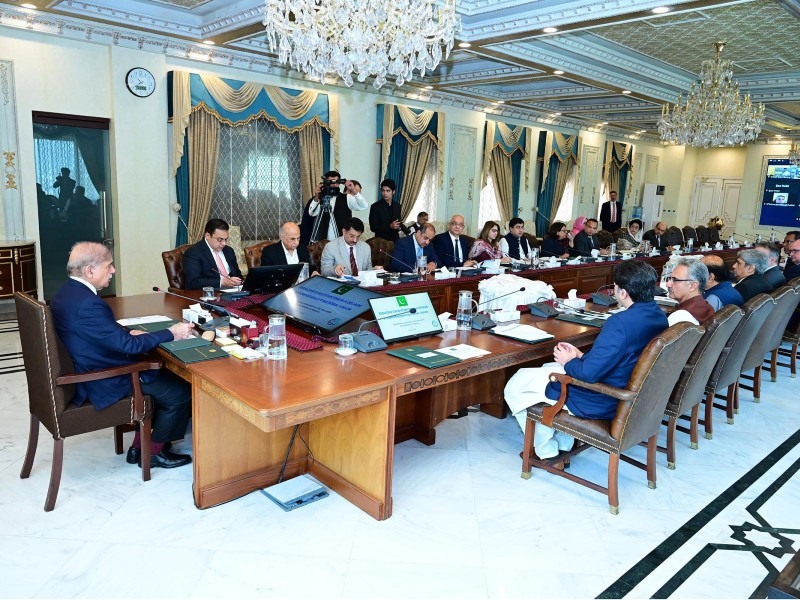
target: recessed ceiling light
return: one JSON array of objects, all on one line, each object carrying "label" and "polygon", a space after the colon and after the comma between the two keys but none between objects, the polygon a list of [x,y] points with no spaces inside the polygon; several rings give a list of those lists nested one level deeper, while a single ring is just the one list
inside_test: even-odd
[{"label": "recessed ceiling light", "polygon": [[544,34],[545,33],[554,33],[558,32],[558,28],[554,27],[547,27],[543,29]]},{"label": "recessed ceiling light", "polygon": [[670,7],[665,6],[661,6],[659,7],[653,8],[651,12],[655,14],[663,14],[668,12],[671,10]]},{"label": "recessed ceiling light", "polygon": [[499,104],[503,104],[506,102],[502,100],[499,100],[494,103]]},{"label": "recessed ceiling light", "polygon": [[459,48],[469,48],[471,47],[471,43],[467,42],[460,42],[458,45]]},{"label": "recessed ceiling light", "polygon": [[778,134],[777,133],[775,137],[778,138],[782,138],[782,135]]},{"label": "recessed ceiling light", "polygon": [[38,8],[35,4],[29,3],[24,3],[20,5],[21,7],[34,10],[37,10]]},{"label": "recessed ceiling light", "polygon": [[627,95],[633,93],[629,90],[622,90],[622,92],[620,93]]},{"label": "recessed ceiling light", "polygon": [[638,133],[646,133],[647,130],[639,130]]},{"label": "recessed ceiling light", "polygon": [[560,112],[554,112],[556,113],[552,113],[553,118],[554,117],[561,116],[562,113]]},{"label": "recessed ceiling light", "polygon": [[425,85],[427,86],[424,86],[426,90],[432,90],[433,88],[433,86],[429,85]]},{"label": "recessed ceiling light", "polygon": [[607,125],[610,123],[608,122],[601,122],[600,125]]},{"label": "recessed ceiling light", "polygon": [[202,43],[208,45],[215,45],[215,42],[211,40],[203,40]]},{"label": "recessed ceiling light", "polygon": [[563,75],[564,73],[564,71],[562,70],[555,70],[554,69],[553,74],[558,75]]}]

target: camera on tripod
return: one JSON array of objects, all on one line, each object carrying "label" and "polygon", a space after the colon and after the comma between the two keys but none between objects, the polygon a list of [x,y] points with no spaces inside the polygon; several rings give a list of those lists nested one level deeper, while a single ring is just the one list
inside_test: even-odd
[{"label": "camera on tripod", "polygon": [[329,180],[323,178],[322,182],[321,195],[323,197],[335,197],[341,193],[340,186],[345,184],[347,180],[343,178],[336,180],[331,179]]}]

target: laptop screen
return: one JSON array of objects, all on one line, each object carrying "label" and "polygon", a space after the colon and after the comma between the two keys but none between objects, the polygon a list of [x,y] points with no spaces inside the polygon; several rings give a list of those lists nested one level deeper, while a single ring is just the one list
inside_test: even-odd
[{"label": "laptop screen", "polygon": [[395,296],[369,299],[369,303],[378,322],[382,336],[387,343],[431,335],[444,331],[427,292]]}]

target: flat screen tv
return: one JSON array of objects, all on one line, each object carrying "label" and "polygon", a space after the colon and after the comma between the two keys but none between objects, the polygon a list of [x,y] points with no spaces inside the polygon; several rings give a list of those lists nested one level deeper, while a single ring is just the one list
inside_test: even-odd
[{"label": "flat screen tv", "polygon": [[792,165],[788,157],[765,156],[763,166],[760,190],[762,194],[758,219],[759,225],[763,226],[796,229],[800,228],[800,167]]},{"label": "flat screen tv", "polygon": [[314,276],[263,302],[262,305],[269,311],[283,314],[302,325],[324,333],[330,333],[370,310],[369,299],[385,297],[382,294],[321,276]]}]

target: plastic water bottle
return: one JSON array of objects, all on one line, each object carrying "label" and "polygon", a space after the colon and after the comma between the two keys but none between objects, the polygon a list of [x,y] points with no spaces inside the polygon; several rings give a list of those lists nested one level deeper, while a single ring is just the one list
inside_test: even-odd
[{"label": "plastic water bottle", "polygon": [[473,314],[473,306],[472,291],[459,291],[459,299],[456,317],[457,326],[457,330],[470,330],[472,326]]}]

